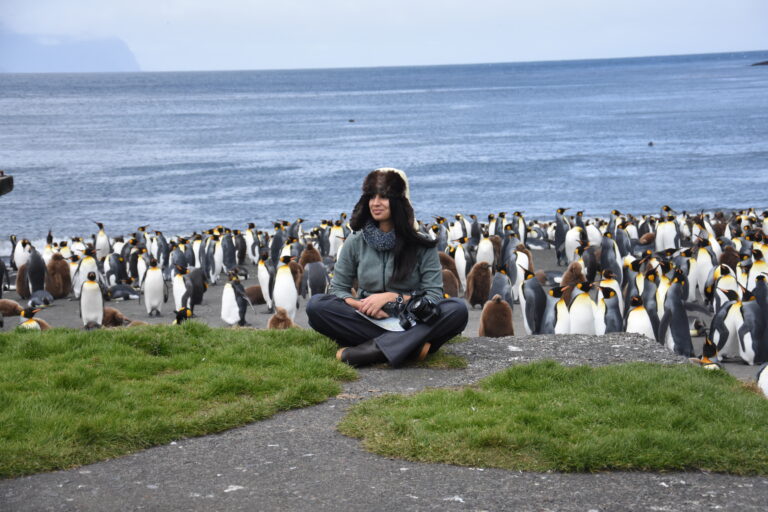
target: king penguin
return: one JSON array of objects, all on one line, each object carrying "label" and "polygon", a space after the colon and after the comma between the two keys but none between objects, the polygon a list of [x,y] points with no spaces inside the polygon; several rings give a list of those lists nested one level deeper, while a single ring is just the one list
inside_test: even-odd
[{"label": "king penguin", "polygon": [[261,289],[264,298],[268,308],[268,312],[274,312],[274,307],[271,292],[274,286],[275,273],[274,268],[268,263],[268,253],[265,252],[260,255],[257,271],[257,279]]},{"label": "king penguin", "polygon": [[547,302],[546,294],[541,284],[535,276],[533,272],[524,267],[519,267],[523,279],[520,291],[519,300],[522,312],[526,334],[537,334],[540,332],[541,322]]},{"label": "king penguin", "polygon": [[298,294],[296,284],[289,263],[291,259],[290,256],[283,256],[276,271],[272,293],[275,307],[283,307],[292,321],[295,317],[298,305]]},{"label": "king penguin", "polygon": [[145,304],[148,316],[161,316],[163,304],[168,301],[168,289],[164,280],[162,270],[158,265],[157,259],[153,258],[150,261],[149,266],[142,280],[141,287],[143,291]]},{"label": "king penguin", "polygon": [[41,311],[41,309],[29,307],[24,309],[19,313],[20,321],[18,328],[36,330],[46,330],[52,328],[49,324],[43,320],[35,317],[35,314]]},{"label": "king penguin", "polygon": [[674,353],[688,357],[693,356],[693,349],[688,318],[685,306],[682,288],[682,275],[676,274],[665,294],[663,309],[663,315],[660,322],[658,334],[658,340]]},{"label": "king penguin", "polygon": [[89,272],[86,277],[86,280],[82,283],[79,297],[80,299],[80,314],[84,327],[91,323],[101,326],[102,324],[104,308],[103,297],[101,286],[97,280],[95,272]]},{"label": "king penguin", "polygon": [[742,360],[750,365],[760,364],[768,361],[768,325],[767,321],[768,317],[768,308],[765,304],[761,305],[754,294],[746,290],[742,299],[742,306],[741,310],[743,323],[738,332],[739,338],[739,354]]},{"label": "king penguin", "polygon": [[634,295],[629,298],[628,308],[625,314],[624,321],[624,331],[628,333],[635,333],[643,335],[653,340],[656,340],[656,330],[650,316],[647,311],[644,305],[641,296]]},{"label": "king penguin", "polygon": [[586,282],[578,282],[572,291],[571,301],[569,307],[570,333],[590,335],[596,334],[595,329],[595,318],[597,311],[597,307],[589,294],[591,285]]},{"label": "king penguin", "polygon": [[230,326],[236,325],[241,326],[247,325],[245,319],[246,312],[250,302],[245,293],[243,286],[235,272],[231,271],[228,274],[228,281],[225,285],[222,293],[221,314],[221,319]]}]

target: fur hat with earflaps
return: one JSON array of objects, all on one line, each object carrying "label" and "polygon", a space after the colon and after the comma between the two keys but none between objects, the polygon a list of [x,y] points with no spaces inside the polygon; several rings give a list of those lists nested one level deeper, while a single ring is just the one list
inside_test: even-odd
[{"label": "fur hat with earflaps", "polygon": [[390,199],[401,199],[410,219],[414,218],[410,198],[410,193],[408,180],[406,175],[403,171],[392,168],[379,168],[368,174],[364,180],[362,188],[363,193],[353,210],[350,220],[350,226],[354,231],[362,228],[370,217],[368,202],[372,196],[379,194]]},{"label": "fur hat with earflaps", "polygon": [[368,174],[363,183],[363,194],[368,195],[374,195],[379,194],[386,197],[401,197],[407,199],[410,203],[410,193],[408,181],[406,174],[400,170],[392,168],[379,168]]}]

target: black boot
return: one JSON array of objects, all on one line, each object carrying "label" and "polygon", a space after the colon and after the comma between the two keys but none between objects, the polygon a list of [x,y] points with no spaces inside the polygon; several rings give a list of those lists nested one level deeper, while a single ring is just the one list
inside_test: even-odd
[{"label": "black boot", "polygon": [[340,361],[348,364],[354,367],[359,367],[386,362],[386,358],[382,351],[378,348],[372,339],[357,346],[351,347],[346,347],[338,350],[335,357]]}]

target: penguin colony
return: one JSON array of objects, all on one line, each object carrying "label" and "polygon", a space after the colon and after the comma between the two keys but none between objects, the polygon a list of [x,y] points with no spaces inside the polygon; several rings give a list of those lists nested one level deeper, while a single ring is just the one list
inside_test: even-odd
[{"label": "penguin colony", "polygon": [[[522,212],[490,214],[483,223],[475,216],[434,217],[434,222],[419,222],[420,231],[438,242],[447,296],[464,296],[470,308],[483,307],[482,326],[484,333],[509,333],[507,308],[520,307],[526,334],[600,334],[623,331],[644,334],[676,353],[710,364],[723,360],[739,360],[752,365],[768,361],[768,212],[744,211],[689,214],[664,206],[657,215],[634,216],[614,210],[608,218],[586,218],[581,211],[570,217],[562,207],[556,211],[554,221],[526,221]],[[231,326],[245,326],[253,306],[264,303],[271,313],[279,312],[271,326],[291,325],[302,298],[327,291],[336,258],[349,232],[345,214],[305,231],[302,219],[275,222],[272,231],[259,231],[252,222],[242,231],[221,226],[170,239],[144,225],[128,236],[109,237],[99,222],[97,234],[56,241],[50,232],[41,252],[26,239],[11,236],[12,252],[8,267],[0,260],[0,291],[14,289],[29,304],[26,309],[7,299],[0,305],[4,317],[20,316],[24,327],[34,328],[34,313],[62,298],[78,299],[84,328],[112,325],[129,325],[132,321],[118,313],[105,314],[105,301],[142,300],[150,317],[169,313],[181,321],[194,315],[195,306],[202,303],[207,287],[223,284],[221,319]],[[535,270],[533,251],[554,248],[562,272]],[[691,335],[706,335],[703,354],[693,354]],[[254,268],[258,285],[244,288],[240,278],[248,278],[248,267]]]}]

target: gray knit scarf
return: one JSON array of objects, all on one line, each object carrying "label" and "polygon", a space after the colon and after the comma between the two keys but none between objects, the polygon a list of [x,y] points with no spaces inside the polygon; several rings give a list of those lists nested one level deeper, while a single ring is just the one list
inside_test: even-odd
[{"label": "gray knit scarf", "polygon": [[379,229],[375,222],[369,221],[363,228],[362,235],[366,243],[373,248],[379,251],[386,251],[391,250],[395,247],[396,237],[394,230],[389,232],[385,232]]}]

